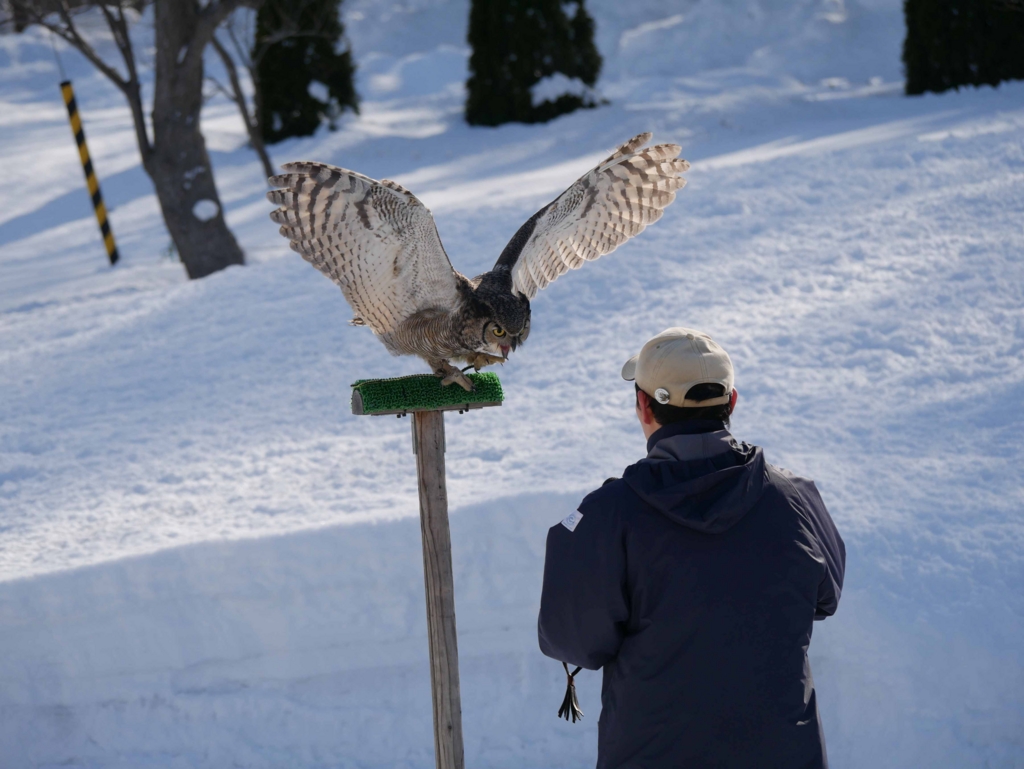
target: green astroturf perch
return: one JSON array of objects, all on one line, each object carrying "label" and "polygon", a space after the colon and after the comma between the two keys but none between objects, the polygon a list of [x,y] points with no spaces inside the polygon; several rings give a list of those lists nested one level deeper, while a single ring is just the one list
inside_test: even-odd
[{"label": "green astroturf perch", "polygon": [[412,438],[417,467],[433,709],[436,769],[464,769],[461,705],[451,548],[445,466],[444,411],[467,411],[502,404],[504,394],[498,377],[492,373],[472,373],[467,376],[473,389],[444,385],[436,375],[419,375],[377,380],[359,380],[353,384],[352,410],[355,415],[412,415]]},{"label": "green astroturf perch", "polygon": [[496,373],[470,373],[468,377],[476,390],[468,391],[459,388],[442,385],[437,377],[430,375],[415,375],[396,378],[372,380],[359,380],[353,384],[352,413],[358,415],[381,415],[394,414],[399,416],[422,410],[464,410],[500,405],[503,399],[502,387]]}]

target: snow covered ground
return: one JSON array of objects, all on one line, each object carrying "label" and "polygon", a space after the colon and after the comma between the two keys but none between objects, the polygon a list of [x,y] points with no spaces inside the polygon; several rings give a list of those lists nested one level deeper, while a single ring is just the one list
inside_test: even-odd
[{"label": "snow covered ground", "polygon": [[[607,67],[598,88],[611,104],[543,125],[470,130],[459,118],[466,67],[466,0],[347,1],[346,18],[358,61],[363,110],[332,132],[271,147],[274,160],[320,159],[406,184],[432,209],[454,265],[472,275],[488,268],[517,226],[615,145],[643,129],[683,145],[691,182],[659,223],[614,254],[561,279],[536,299],[531,340],[502,370],[505,406],[448,419],[448,459],[467,759],[471,767],[580,767],[593,765],[600,675],[581,674],[582,726],[555,720],[563,685],[559,666],[536,651],[535,626],[545,530],[644,450],[618,366],[653,333],[677,323],[709,330],[734,356],[741,396],[733,432],[765,447],[771,461],[816,479],[850,548],[846,590],[837,616],[817,626],[811,653],[833,767],[1024,767],[1024,170],[1024,83],[911,99],[901,96],[899,0],[590,1]],[[72,54],[65,53],[124,262],[109,270],[83,186],[47,39],[35,33],[0,39],[0,512],[0,767],[431,767],[429,687],[413,463],[406,421],[351,417],[348,384],[357,378],[419,371],[418,361],[390,358],[367,330],[348,327],[349,309],[335,287],[288,250],[268,219],[260,171],[231,106],[214,99],[203,113],[221,196],[251,263],[190,284],[173,258],[120,95]]]}]

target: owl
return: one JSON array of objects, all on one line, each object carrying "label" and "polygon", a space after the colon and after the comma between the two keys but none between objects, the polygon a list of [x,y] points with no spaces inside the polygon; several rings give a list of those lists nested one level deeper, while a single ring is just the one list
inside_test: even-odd
[{"label": "owl", "polygon": [[271,178],[268,199],[279,207],[270,214],[293,249],[338,285],[354,311],[353,325],[367,325],[393,355],[419,355],[444,385],[457,384],[470,391],[474,387],[464,371],[502,362],[528,338],[531,321],[530,301],[539,291],[567,271],[610,252],[660,218],[686,180],[679,175],[689,168],[688,162],[678,157],[681,148],[673,143],[644,147],[652,135],[646,132],[631,139],[532,216],[517,230],[491,270],[471,279],[454,269],[445,251],[430,212],[410,191],[390,180],[377,181],[355,172],[317,162],[295,162],[282,166],[286,173]]}]

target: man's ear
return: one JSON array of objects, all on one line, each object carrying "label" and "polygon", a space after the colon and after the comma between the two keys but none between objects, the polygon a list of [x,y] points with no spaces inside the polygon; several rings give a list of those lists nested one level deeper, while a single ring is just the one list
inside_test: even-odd
[{"label": "man's ear", "polygon": [[729,403],[729,415],[731,416],[735,408],[738,398],[738,391],[735,389],[733,389],[731,395]]},{"label": "man's ear", "polygon": [[637,401],[640,418],[643,424],[651,424],[654,420],[653,414],[650,407],[650,396],[643,390],[637,391]]}]

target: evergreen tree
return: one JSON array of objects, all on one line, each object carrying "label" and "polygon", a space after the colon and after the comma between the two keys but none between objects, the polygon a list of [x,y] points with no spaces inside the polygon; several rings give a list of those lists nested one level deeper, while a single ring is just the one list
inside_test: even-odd
[{"label": "evergreen tree", "polygon": [[[325,120],[333,129],[336,118],[347,108],[358,113],[358,100],[353,83],[355,67],[350,50],[336,51],[344,39],[344,27],[340,17],[339,0],[302,0],[298,2],[286,0],[271,1],[262,3],[258,12],[253,58],[258,61],[259,99],[259,123],[265,142],[274,143],[289,137],[312,135]],[[310,86],[315,82],[323,85],[320,94],[310,93]]]},{"label": "evergreen tree", "polygon": [[1024,16],[1020,5],[1006,0],[903,0],[907,31],[903,49],[907,94],[919,94],[927,91],[940,92],[963,85],[995,85],[1003,80],[1024,78]]},{"label": "evergreen tree", "polygon": [[[594,21],[580,0],[472,0],[468,38],[472,49],[465,117],[470,124],[494,126],[509,122],[544,122],[579,108],[596,106],[595,99],[587,94],[567,93],[534,105],[530,89],[544,78],[560,73],[569,79],[577,79],[588,87],[594,87],[603,61],[594,43]],[[570,16],[566,11],[573,6],[575,12]]]}]

